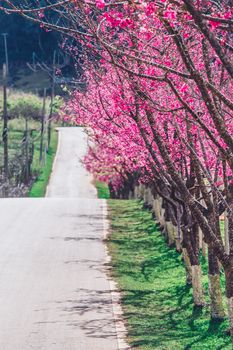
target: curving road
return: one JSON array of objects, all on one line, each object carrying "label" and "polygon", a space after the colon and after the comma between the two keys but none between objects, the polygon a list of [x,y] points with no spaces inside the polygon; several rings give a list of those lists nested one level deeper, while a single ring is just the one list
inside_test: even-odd
[{"label": "curving road", "polygon": [[86,136],[81,128],[60,128],[59,133],[59,145],[52,176],[47,191],[47,198],[35,199],[0,199],[0,221],[1,225],[0,238],[0,349],[7,350],[118,350],[118,344],[112,304],[112,298],[109,281],[106,275],[106,254],[103,242],[105,222],[105,202],[96,198],[96,191],[91,182],[91,178],[81,165],[80,158],[86,153],[87,141]]}]

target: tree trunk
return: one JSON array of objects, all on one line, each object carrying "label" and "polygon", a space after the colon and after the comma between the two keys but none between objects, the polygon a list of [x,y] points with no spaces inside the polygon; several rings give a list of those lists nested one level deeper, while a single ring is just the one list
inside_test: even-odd
[{"label": "tree trunk", "polygon": [[[233,266],[229,266],[229,267],[225,269],[226,283],[226,293],[227,301],[228,317],[230,329],[230,333],[232,338],[233,338]],[[232,265],[233,265],[232,261],[231,264]]]},{"label": "tree trunk", "polygon": [[134,192],[130,190],[129,193],[129,200],[135,199],[134,198]]},{"label": "tree trunk", "polygon": [[204,296],[202,284],[202,275],[201,266],[199,265],[192,265],[192,280],[193,294],[194,304],[197,306],[201,306],[205,305],[205,301]]},{"label": "tree trunk", "polygon": [[228,255],[230,250],[229,243],[229,224],[228,220],[227,211],[225,211],[224,216],[224,233],[225,249],[225,250]]},{"label": "tree trunk", "polygon": [[163,229],[165,226],[165,210],[162,205],[162,204],[161,202],[160,217],[160,223]]},{"label": "tree trunk", "polygon": [[222,300],[222,294],[220,284],[220,276],[219,274],[211,275],[209,273],[208,277],[209,281],[209,293],[211,301],[211,318],[214,319],[223,319],[225,315],[225,313]]},{"label": "tree trunk", "polygon": [[154,198],[153,209],[155,214],[156,220],[159,224],[160,222],[160,205],[159,200],[157,197],[155,200]]},{"label": "tree trunk", "polygon": [[187,249],[185,248],[182,249],[182,254],[185,267],[186,275],[186,282],[187,284],[191,284],[192,282],[192,270],[190,261],[187,251]]},{"label": "tree trunk", "polygon": [[[192,274],[192,280],[193,296],[194,304],[197,306],[204,306],[205,302],[204,293],[202,285],[202,272],[201,267],[199,263],[199,252],[200,254],[199,244],[198,225],[193,223],[192,228],[191,230],[183,228],[183,247],[187,249],[187,253],[190,261]],[[189,219],[191,220],[191,216]]]},{"label": "tree trunk", "polygon": [[200,245],[200,249],[202,250],[202,254],[205,258],[207,254],[207,244],[205,243],[202,230],[199,228],[199,235]]},{"label": "tree trunk", "polygon": [[230,257],[229,262],[229,266],[225,267],[226,285],[226,291],[228,310],[228,314],[230,329],[230,333],[233,340],[233,258],[232,260],[233,254],[233,217],[231,213],[233,209],[233,185],[229,185],[229,191],[228,198],[230,206],[230,212],[227,217],[228,217],[228,227],[227,234],[228,232],[229,251]]},{"label": "tree trunk", "polygon": [[175,241],[176,251],[180,253],[182,252],[182,245],[181,241],[182,239],[183,238],[179,237],[178,231],[178,227],[177,226],[173,226],[174,232]]},{"label": "tree trunk", "polygon": [[229,322],[230,329],[230,333],[232,338],[233,338],[233,296],[232,296],[228,298],[227,299],[228,318]]},{"label": "tree trunk", "polygon": [[141,184],[140,183],[139,195],[140,193],[140,198],[143,199],[144,198],[145,186]]},{"label": "tree trunk", "polygon": [[149,203],[149,192],[147,191],[149,191],[148,187],[146,187],[144,192],[144,196],[143,200],[144,204],[148,205]]},{"label": "tree trunk", "polygon": [[150,208],[152,208],[153,204],[154,197],[150,187],[148,188],[148,192],[147,199],[148,203],[147,203]]},{"label": "tree trunk", "polygon": [[209,271],[208,275],[209,283],[209,292],[211,303],[211,318],[214,319],[223,319],[225,315],[222,299],[222,295],[220,282],[220,278],[219,263],[212,246],[210,244],[208,251],[208,263]]},{"label": "tree trunk", "polygon": [[207,254],[207,245],[204,241],[203,239],[202,244],[202,253],[205,258]]},{"label": "tree trunk", "polygon": [[168,245],[171,247],[175,245],[175,236],[174,227],[171,221],[166,221],[165,224],[165,229],[167,233],[168,241]]},{"label": "tree trunk", "polygon": [[137,184],[134,189],[134,199],[139,199],[140,198],[139,191],[139,187]]}]

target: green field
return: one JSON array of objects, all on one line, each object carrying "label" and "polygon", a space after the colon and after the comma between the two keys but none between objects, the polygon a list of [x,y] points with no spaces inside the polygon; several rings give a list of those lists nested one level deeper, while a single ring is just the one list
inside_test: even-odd
[{"label": "green field", "polygon": [[[8,130],[9,128],[8,134],[9,156],[9,161],[12,161],[14,157],[16,157],[20,155],[21,151],[21,143],[24,135],[25,125],[25,120],[21,118],[19,118],[15,119],[9,120],[8,125]],[[28,124],[29,132],[33,129],[31,137],[35,140],[35,158],[39,157],[36,155],[37,151],[38,153],[40,140],[39,141],[40,131],[40,123],[36,121],[32,120],[29,120]],[[1,138],[0,140],[0,166],[4,165],[3,164],[3,143]],[[3,125],[2,121],[0,121],[0,133],[2,133]],[[33,168],[35,168],[37,164],[33,164]]]},{"label": "green field", "polygon": [[[185,284],[185,272],[180,256],[175,250],[168,247],[155,224],[150,212],[142,208],[142,204],[137,201],[108,200],[109,212],[109,217],[111,225],[111,231],[108,241],[108,245],[112,258],[112,275],[117,282],[122,293],[122,301],[124,313],[124,318],[128,331],[128,339],[133,349],[148,350],[186,350],[190,349],[197,350],[228,350],[232,349],[231,339],[227,333],[228,321],[218,322],[210,321],[210,314],[208,305],[204,308],[194,308],[192,301],[192,289]],[[202,258],[203,271],[205,275],[203,279],[206,295],[208,286],[207,277],[207,262]],[[222,282],[224,285],[224,277]]]},{"label": "green field", "polygon": [[[36,180],[31,189],[28,196],[35,197],[42,197],[44,196],[49,179],[52,168],[53,160],[56,152],[57,144],[57,133],[54,129],[52,130],[51,143],[47,154],[44,150],[44,155],[46,154],[46,160],[41,163],[39,159],[40,155],[40,128],[41,126],[39,122],[31,119],[29,119],[28,123],[28,127],[30,135],[30,139],[29,144],[33,139],[34,147],[34,152],[33,161],[31,167],[31,174]],[[25,125],[25,120],[22,118],[16,118],[18,119],[9,120],[9,131],[8,135],[9,153],[9,163],[11,169],[11,164],[19,159],[22,153],[21,146],[22,140],[24,135]],[[0,146],[0,166],[3,166],[3,144],[1,139]],[[2,120],[0,123],[0,130],[2,130]],[[46,136],[44,142],[44,149],[45,149]]]}]

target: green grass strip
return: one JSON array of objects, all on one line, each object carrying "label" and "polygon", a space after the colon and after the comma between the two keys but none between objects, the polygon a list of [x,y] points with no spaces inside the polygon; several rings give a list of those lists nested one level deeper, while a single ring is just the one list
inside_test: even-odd
[{"label": "green grass strip", "polygon": [[110,194],[109,189],[107,185],[107,184],[104,183],[96,180],[95,183],[94,183],[97,190],[98,198],[104,199],[108,199],[110,198]]},{"label": "green grass strip", "polygon": [[[155,224],[150,213],[142,208],[142,204],[137,201],[108,200],[111,229],[108,242],[109,251],[112,257],[112,273],[122,292],[122,304],[128,331],[128,340],[133,349],[144,350],[190,350],[228,350],[232,349],[231,339],[227,334],[227,320],[221,323],[210,321],[210,312],[208,306],[202,309],[193,307],[191,288],[185,284],[185,272],[180,256],[175,250],[168,247]],[[205,289],[207,289],[207,276],[204,280]],[[206,261],[204,261],[204,270],[206,270]]]},{"label": "green grass strip", "polygon": [[29,197],[34,197],[38,198],[43,197],[45,196],[46,190],[50,177],[52,171],[53,163],[56,153],[58,141],[58,134],[54,129],[52,132],[50,146],[47,154],[46,163],[42,169],[41,168],[40,173],[38,177],[32,187],[29,193]]}]

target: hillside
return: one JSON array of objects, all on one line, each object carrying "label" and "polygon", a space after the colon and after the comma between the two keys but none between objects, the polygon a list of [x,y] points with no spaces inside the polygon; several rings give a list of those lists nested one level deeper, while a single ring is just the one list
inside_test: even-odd
[{"label": "hillside", "polygon": [[[16,14],[14,15],[8,15],[0,11],[0,20],[1,34],[7,33],[7,40],[9,67],[9,86],[18,89],[42,94],[44,88],[51,89],[51,74],[54,52],[56,50],[56,66],[61,72],[60,79],[64,81],[75,78],[76,71],[74,68],[74,63],[70,56],[65,54],[60,48],[60,44],[62,41],[61,35],[59,33],[51,31],[46,31],[38,25]],[[5,54],[4,38],[0,34],[0,86],[2,79],[2,64],[6,61]],[[56,93],[62,94],[62,92],[58,85],[64,84],[58,82],[56,85]],[[38,64],[45,64],[50,70],[50,72],[41,68]],[[36,72],[32,70],[33,66],[33,63],[37,64]],[[29,69],[28,63],[31,65]]]},{"label": "hillside", "polygon": [[[52,32],[46,32],[41,28],[37,25],[23,18],[18,15],[7,15],[4,13],[0,12],[0,21],[1,33],[8,33],[8,48],[9,62],[11,67],[14,68],[16,63],[19,65],[23,65],[27,62],[32,62],[32,58],[33,52],[41,59],[45,61],[51,61],[53,56],[53,51],[59,47],[59,34]],[[0,64],[2,65],[5,60],[5,54],[3,36],[0,40]]]}]

